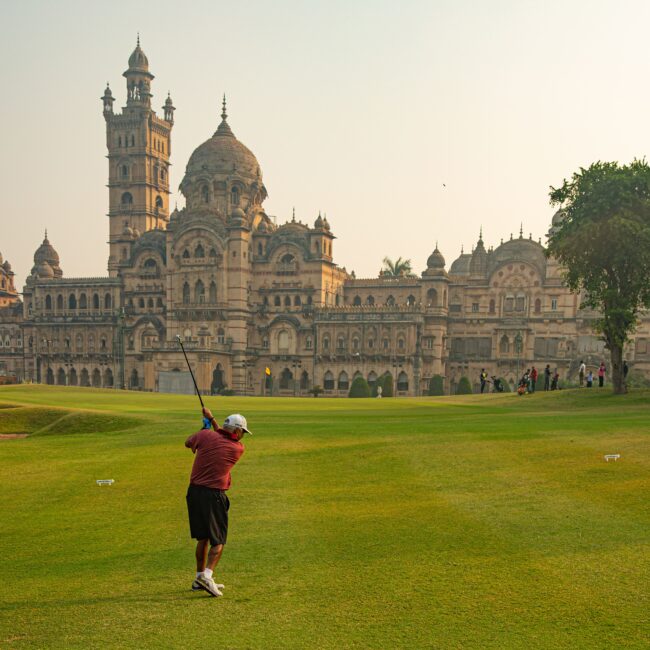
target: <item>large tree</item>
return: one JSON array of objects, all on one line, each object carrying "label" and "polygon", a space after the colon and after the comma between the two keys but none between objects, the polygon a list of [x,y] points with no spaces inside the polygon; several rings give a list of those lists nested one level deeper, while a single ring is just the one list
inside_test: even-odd
[{"label": "large tree", "polygon": [[631,164],[622,166],[615,162],[597,162],[575,174],[558,188],[551,187],[550,202],[561,209],[564,219],[549,238],[548,255],[555,257],[565,268],[565,280],[572,291],[581,293],[583,297],[582,305],[596,310],[601,314],[595,323],[595,330],[601,334],[611,355],[611,373],[614,393],[625,393],[626,387],[623,379],[622,360],[623,346],[636,326],[640,310],[650,307],[650,168],[645,160],[635,160]]},{"label": "large tree", "polygon": [[403,259],[399,257],[393,262],[389,257],[385,257],[383,260],[382,274],[386,276],[397,277],[415,277],[412,271],[412,264],[410,259]]}]

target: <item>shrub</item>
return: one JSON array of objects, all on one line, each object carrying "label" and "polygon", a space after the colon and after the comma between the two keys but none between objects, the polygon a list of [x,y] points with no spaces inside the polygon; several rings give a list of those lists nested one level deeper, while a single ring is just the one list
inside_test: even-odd
[{"label": "shrub", "polygon": [[361,376],[354,379],[350,388],[349,393],[349,398],[370,398],[370,388],[365,378]]},{"label": "shrub", "polygon": [[444,395],[444,391],[443,380],[442,376],[438,375],[433,375],[429,381],[428,396],[439,396]]},{"label": "shrub", "polygon": [[628,374],[626,381],[628,388],[646,388],[650,387],[650,381],[644,376],[642,372],[634,370],[631,370]]},{"label": "shrub", "polygon": [[314,385],[308,392],[314,396],[315,397],[316,397],[323,392],[323,388],[319,385]]},{"label": "shrub", "polygon": [[378,379],[378,382],[381,381],[382,391],[382,397],[393,397],[394,394],[393,389],[393,378],[391,372],[387,372]]},{"label": "shrub", "polygon": [[[512,392],[511,387],[508,381],[502,377],[500,378],[499,378],[501,382],[501,386],[503,387],[503,392],[506,393]],[[538,380],[537,384],[539,387],[539,377]]]},{"label": "shrub", "polygon": [[462,376],[459,382],[457,387],[456,394],[459,395],[472,394],[472,387],[470,381],[467,376]]}]

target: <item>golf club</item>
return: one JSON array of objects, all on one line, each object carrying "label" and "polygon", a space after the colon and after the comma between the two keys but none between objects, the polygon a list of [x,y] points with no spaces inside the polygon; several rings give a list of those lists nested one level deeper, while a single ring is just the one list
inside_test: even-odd
[{"label": "golf club", "polygon": [[199,398],[202,408],[204,408],[204,406],[201,395],[200,393],[194,376],[188,359],[184,349],[180,335],[176,335],[176,338],[182,350],[190,372],[195,388],[197,394]]}]

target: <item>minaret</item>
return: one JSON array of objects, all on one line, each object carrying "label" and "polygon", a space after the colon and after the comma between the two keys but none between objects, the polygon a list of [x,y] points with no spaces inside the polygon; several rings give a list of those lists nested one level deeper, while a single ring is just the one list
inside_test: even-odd
[{"label": "minaret", "polygon": [[113,113],[114,98],[108,84],[102,99],[106,128],[109,165],[109,243],[110,251],[108,267],[110,277],[118,275],[120,265],[130,257],[130,246],[124,243],[123,233],[125,220],[129,227],[141,233],[157,228],[165,229],[169,218],[169,173],[174,106],[169,94],[163,108],[164,119],[159,118],[151,107],[151,83],[155,76],[149,71],[148,59],[140,46],[139,35],[137,44],[128,61],[128,68],[123,74],[126,80],[127,102],[121,113]]}]

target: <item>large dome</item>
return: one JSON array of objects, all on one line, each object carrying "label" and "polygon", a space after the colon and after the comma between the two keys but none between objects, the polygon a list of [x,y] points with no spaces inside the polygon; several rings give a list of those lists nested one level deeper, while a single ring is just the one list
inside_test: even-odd
[{"label": "large dome", "polygon": [[212,137],[195,149],[188,162],[183,183],[191,176],[221,174],[229,175],[235,173],[240,176],[248,177],[251,181],[262,177],[258,161],[252,152],[235,137],[225,119],[224,119]]}]

